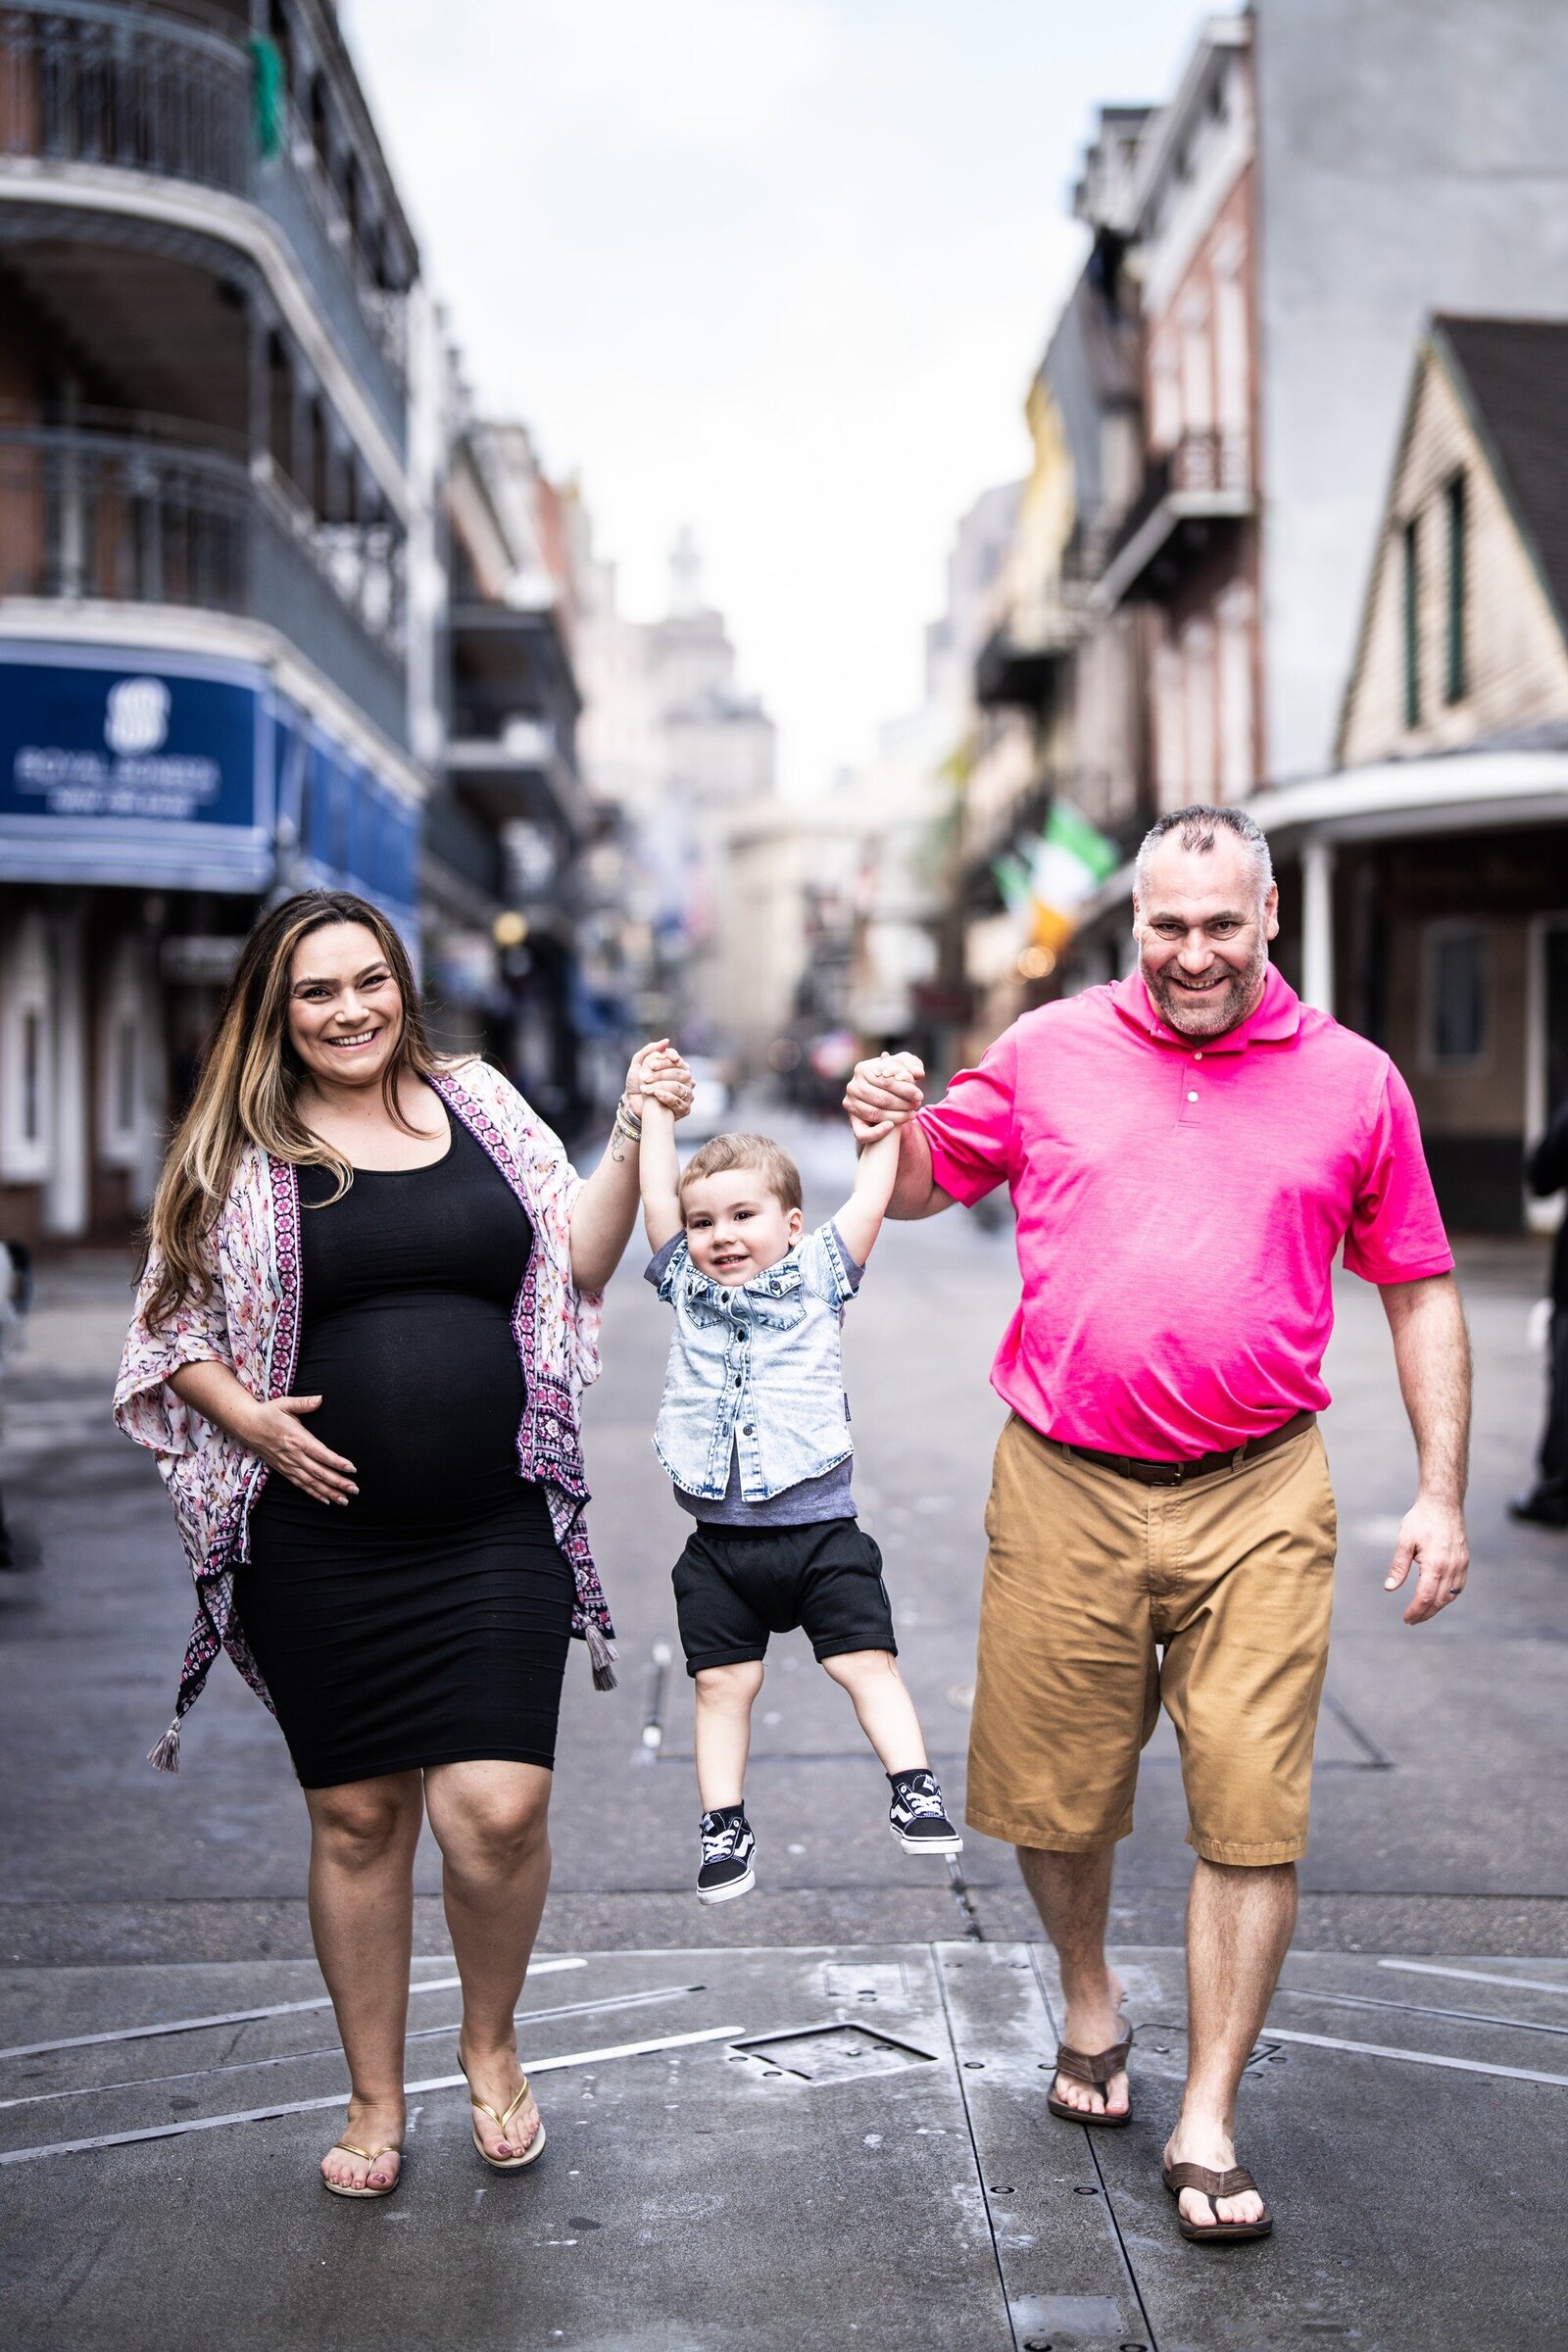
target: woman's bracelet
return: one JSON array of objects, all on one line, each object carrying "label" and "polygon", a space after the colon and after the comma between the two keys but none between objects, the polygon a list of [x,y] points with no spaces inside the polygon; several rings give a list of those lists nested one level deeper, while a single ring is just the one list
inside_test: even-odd
[{"label": "woman's bracelet", "polygon": [[642,1120],[640,1115],[629,1110],[624,1093],[617,1103],[612,1129],[633,1144],[640,1143],[642,1132]]}]

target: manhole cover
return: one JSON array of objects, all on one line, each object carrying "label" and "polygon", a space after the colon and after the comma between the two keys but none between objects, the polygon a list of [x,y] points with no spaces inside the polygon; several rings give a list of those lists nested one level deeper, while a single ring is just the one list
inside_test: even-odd
[{"label": "manhole cover", "polygon": [[891,2073],[935,2062],[934,2055],[859,2025],[837,2023],[734,2043],[733,2047],[760,2064],[801,2081],[817,2083]]}]

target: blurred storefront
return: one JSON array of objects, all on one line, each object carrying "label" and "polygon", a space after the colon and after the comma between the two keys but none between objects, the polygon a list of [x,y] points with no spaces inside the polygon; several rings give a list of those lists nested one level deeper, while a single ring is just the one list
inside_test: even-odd
[{"label": "blurred storefront", "polygon": [[433,604],[408,591],[429,549],[436,444],[419,422],[425,327],[414,246],[332,12],[308,0],[272,5],[263,38],[250,8],[85,5],[0,10],[0,1224],[18,1239],[120,1235],[148,1198],[170,1113],[180,1102],[241,937],[268,893],[319,881],[363,889],[414,933],[419,813],[440,720],[433,692]]}]

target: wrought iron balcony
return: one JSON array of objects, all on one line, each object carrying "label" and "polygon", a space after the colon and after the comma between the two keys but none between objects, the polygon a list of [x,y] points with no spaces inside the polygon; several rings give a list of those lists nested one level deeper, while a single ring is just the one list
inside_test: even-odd
[{"label": "wrought iron balcony", "polygon": [[80,166],[186,182],[253,203],[270,216],[308,277],[323,314],[400,452],[405,447],[406,296],[379,284],[335,191],[319,169],[309,131],[288,107],[277,154],[260,153],[251,54],[217,14],[205,23],[101,0],[50,0],[48,5],[0,5],[0,166]]},{"label": "wrought iron balcony", "polygon": [[1186,559],[1210,544],[1213,528],[1250,515],[1254,507],[1250,440],[1245,432],[1206,429],[1185,433],[1171,448],[1151,458],[1141,490],[1116,530],[1093,597],[1098,605],[1115,605],[1134,592],[1155,597],[1179,577]]},{"label": "wrought iron balcony", "polygon": [[402,543],[386,524],[319,524],[272,483],[254,478],[243,457],[220,444],[194,445],[146,420],[136,432],[0,424],[0,597],[196,608],[258,619],[273,627],[336,683],[394,743],[407,742]]}]

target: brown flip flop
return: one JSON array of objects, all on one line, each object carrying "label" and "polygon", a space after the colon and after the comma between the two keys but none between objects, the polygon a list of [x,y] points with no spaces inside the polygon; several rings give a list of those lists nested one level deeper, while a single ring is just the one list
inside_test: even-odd
[{"label": "brown flip flop", "polygon": [[[1102,2091],[1116,2073],[1124,2071],[1134,2036],[1132,2027],[1127,2028],[1123,2038],[1111,2048],[1098,2054],[1081,2053],[1063,2042],[1058,2044],[1054,2075],[1061,2075]],[[1094,2129],[1125,2129],[1132,2121],[1131,2103],[1122,2113],[1097,2112],[1077,2108],[1058,2098],[1053,2090],[1046,2101],[1051,2115]]]},{"label": "brown flip flop", "polygon": [[1183,2189],[1195,2189],[1208,2198],[1217,2215],[1212,2225],[1194,2224],[1178,2213],[1178,2227],[1183,2237],[1196,2243],[1263,2238],[1272,2233],[1273,2222],[1266,2209],[1261,2221],[1248,2223],[1219,2221],[1216,2200],[1258,2189],[1249,2171],[1238,2166],[1220,2172],[1190,2163],[1162,2166],[1162,2180],[1167,2191],[1178,2200]]}]

